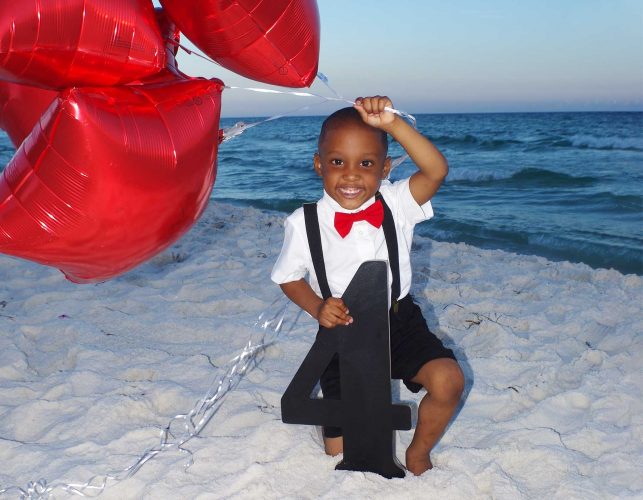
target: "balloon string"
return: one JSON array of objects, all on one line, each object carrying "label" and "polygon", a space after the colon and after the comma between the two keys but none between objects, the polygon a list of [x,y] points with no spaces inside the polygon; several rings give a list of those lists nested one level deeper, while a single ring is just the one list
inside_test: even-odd
[{"label": "balloon string", "polygon": [[[244,376],[257,366],[262,361],[259,357],[268,347],[276,342],[283,329],[287,309],[290,302],[285,296],[280,296],[265,310],[259,316],[252,326],[262,332],[257,340],[251,338],[242,350],[222,368],[226,372],[216,375],[204,397],[198,400],[192,409],[187,413],[174,416],[162,431],[159,444],[146,450],[133,464],[121,471],[95,475],[83,483],[71,483],[55,482],[50,484],[44,479],[29,482],[25,488],[17,486],[0,487],[0,495],[7,493],[15,493],[23,500],[50,500],[54,491],[61,490],[83,497],[96,497],[103,493],[110,481],[117,483],[129,478],[138,472],[143,465],[163,452],[174,449],[189,455],[185,467],[186,471],[193,463],[193,453],[183,446],[191,439],[199,435],[221,406],[226,395],[236,388]],[[294,327],[299,316],[291,323],[290,330]]]},{"label": "balloon string", "polygon": [[[338,94],[330,85],[326,76],[322,73],[318,73],[317,78],[321,81],[333,92],[334,96],[326,96],[316,93],[301,91],[289,91],[266,88],[253,87],[225,86],[226,89],[237,90],[242,90],[260,93],[292,95],[297,97],[318,98],[323,100],[314,105],[324,104],[324,102],[337,101],[355,105],[355,101],[347,99]],[[255,122],[248,123],[242,122],[237,122],[232,126],[223,129],[222,142],[226,142],[240,135],[250,128],[280,118],[311,108],[311,106],[304,106],[288,112],[271,116],[265,119]],[[404,111],[386,106],[384,109],[400,116],[408,120],[413,127],[417,129],[417,122],[414,116]],[[389,174],[409,157],[406,152],[404,154],[392,160]]]},{"label": "balloon string", "polygon": [[[331,101],[339,101],[354,105],[354,101],[344,98],[330,85],[328,77],[323,72],[318,72],[316,76],[333,94],[333,97],[308,92],[288,91],[284,91],[273,89],[249,87],[225,86],[225,88],[232,89],[237,89],[263,93],[283,94],[301,97],[314,97],[323,99],[314,105],[319,105]],[[312,106],[303,106],[294,110],[281,114],[275,115],[254,123],[237,122],[233,126],[223,129],[223,133],[221,138],[221,142],[226,142],[240,135],[247,130],[258,125],[302,111],[310,108]],[[180,48],[190,55],[194,55],[221,67],[219,63],[199,52],[186,47],[174,39],[166,38],[168,42]],[[414,116],[409,113],[386,106],[385,110],[396,114],[408,120],[413,127],[417,129],[417,122]],[[392,160],[389,175],[399,165],[410,157],[406,152],[404,154]]]},{"label": "balloon string", "polygon": [[[280,94],[297,96],[298,97],[313,97],[323,99],[323,102],[332,101],[339,101],[354,105],[355,105],[355,101],[339,96],[338,97],[326,96],[316,93],[297,91],[289,91],[266,88],[251,87],[229,86],[227,85],[223,88],[230,89],[236,89],[262,93]],[[385,111],[391,112],[409,120],[416,127],[416,120],[414,116],[404,111],[386,106]]]},{"label": "balloon string", "polygon": [[176,40],[173,39],[166,36],[165,40],[171,44],[181,49],[185,52],[190,55],[194,55],[203,59],[211,63],[221,66],[219,63],[212,59],[197,51],[188,48]]},{"label": "balloon string", "polygon": [[[282,91],[274,89],[262,88],[251,88],[232,86],[225,86],[225,88],[232,89],[239,89],[257,92],[283,94],[287,94],[302,97],[318,97],[325,100],[321,102],[334,101],[342,101],[354,105],[355,102],[339,95],[330,84],[327,76],[323,72],[318,72],[316,77],[329,88],[335,97],[330,97],[307,92],[287,91]],[[195,50],[191,50],[172,38],[166,38],[166,41],[180,48],[190,55],[194,55],[214,64],[221,66],[218,62]],[[414,116],[409,113],[385,106],[385,110],[396,114],[409,120],[416,129],[416,120]]]}]

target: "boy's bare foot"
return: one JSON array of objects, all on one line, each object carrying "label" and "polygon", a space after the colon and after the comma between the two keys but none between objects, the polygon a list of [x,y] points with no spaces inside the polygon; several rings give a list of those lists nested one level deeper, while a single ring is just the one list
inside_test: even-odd
[{"label": "boy's bare foot", "polygon": [[415,475],[418,476],[433,468],[428,451],[416,450],[411,445],[406,452],[406,468]]},{"label": "boy's bare foot", "polygon": [[324,445],[326,454],[332,456],[336,456],[343,452],[343,437],[339,437],[333,438],[324,437]]}]

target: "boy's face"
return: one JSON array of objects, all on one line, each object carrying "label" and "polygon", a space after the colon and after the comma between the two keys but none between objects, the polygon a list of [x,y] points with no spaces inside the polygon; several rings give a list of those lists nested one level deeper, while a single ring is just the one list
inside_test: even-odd
[{"label": "boy's face", "polygon": [[378,191],[382,179],[386,178],[390,170],[390,157],[386,157],[386,152],[379,131],[368,126],[351,123],[347,123],[327,130],[323,139],[319,146],[319,150],[314,157],[314,168],[318,175],[322,177],[325,191],[344,209],[353,210],[358,208]]}]

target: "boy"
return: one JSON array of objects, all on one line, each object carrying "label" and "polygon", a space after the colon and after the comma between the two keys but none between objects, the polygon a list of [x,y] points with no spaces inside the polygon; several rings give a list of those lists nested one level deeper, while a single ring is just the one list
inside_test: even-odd
[{"label": "boy", "polygon": [[[416,431],[406,454],[406,468],[417,476],[432,468],[429,454],[445,429],[457,406],[464,386],[463,374],[453,355],[428,329],[421,312],[409,294],[411,283],[410,251],[414,225],[433,216],[430,200],[448,173],[447,161],[432,143],[394,113],[384,110],[393,103],[386,97],[357,98],[354,108],[345,108],[330,115],[322,126],[314,159],[315,172],[323,179],[324,194],[317,207],[322,244],[322,254],[311,255],[302,207],[286,219],[284,244],[271,276],[289,298],[327,328],[353,323],[350,312],[340,298],[362,261],[389,258],[389,250],[382,225],[383,214],[393,218],[395,228],[393,241],[397,240],[398,263],[395,274],[389,266],[389,280],[397,296],[391,297],[390,322],[392,378],[401,378],[411,391],[418,392],[422,387],[428,392],[419,404]],[[391,168],[391,159],[387,155],[387,133],[400,143],[419,169],[409,178],[392,184],[385,180]],[[320,380],[324,398],[340,399],[338,364],[335,358]],[[340,428],[324,428],[325,452],[331,456],[344,451]],[[312,261],[322,259],[326,276],[318,277]],[[357,214],[357,220],[346,222],[346,214]],[[307,272],[310,276],[310,285],[304,278]]]}]

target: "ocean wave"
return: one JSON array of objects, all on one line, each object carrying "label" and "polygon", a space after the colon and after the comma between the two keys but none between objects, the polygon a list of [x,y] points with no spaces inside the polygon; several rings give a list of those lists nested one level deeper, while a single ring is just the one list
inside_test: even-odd
[{"label": "ocean wave", "polygon": [[643,197],[639,195],[629,195],[617,194],[606,191],[595,193],[592,197],[592,203],[598,206],[601,206],[603,210],[610,210],[622,213],[635,213],[640,214],[643,209]]},{"label": "ocean wave", "polygon": [[222,197],[215,197],[217,202],[229,203],[234,205],[247,207],[248,205],[259,209],[280,212],[287,214],[302,206],[303,203],[315,201],[315,200],[298,198],[286,199],[280,199],[276,198],[270,199],[246,199]]},{"label": "ocean wave", "polygon": [[317,144],[318,136],[317,134],[311,134],[298,136],[298,135],[290,133],[279,133],[271,137],[271,139],[276,141],[285,142],[289,144]]},{"label": "ocean wave", "polygon": [[519,145],[523,145],[525,143],[519,140],[506,138],[484,138],[469,134],[462,136],[454,136],[444,135],[431,137],[432,141],[441,147],[452,147],[457,149],[457,147],[466,148],[474,148],[487,151],[496,151]]},{"label": "ocean wave", "polygon": [[634,274],[643,275],[643,260],[640,248],[633,248],[629,246],[599,242],[594,239],[585,240],[572,238],[566,238],[555,235],[543,234],[534,234],[529,236],[529,243],[526,249],[531,253],[539,253],[548,258],[556,260],[567,260],[571,262],[583,262],[594,268],[614,268],[626,274]]},{"label": "ocean wave", "polygon": [[460,136],[443,135],[430,137],[439,147],[449,147],[453,149],[477,149],[481,151],[498,151],[511,148],[516,148],[527,151],[540,150],[551,148],[572,148],[609,151],[614,150],[643,152],[643,138],[635,137],[624,137],[610,136],[600,137],[583,134],[578,134],[569,136],[555,135],[543,137],[519,139],[515,138],[488,138],[468,134]]},{"label": "ocean wave", "polygon": [[588,186],[598,181],[600,179],[590,176],[577,176],[535,167],[527,167],[517,171],[511,172],[485,172],[466,169],[455,169],[451,170],[447,179],[447,184],[480,184],[497,183],[506,186],[516,185],[543,186],[552,187],[559,186]]},{"label": "ocean wave", "polygon": [[506,179],[509,175],[504,172],[490,172],[482,170],[477,170],[466,168],[450,168],[448,176],[446,180],[446,184],[469,184],[486,183],[501,179]]},{"label": "ocean wave", "polygon": [[507,183],[519,183],[523,185],[526,183],[532,186],[536,185],[545,186],[586,186],[595,183],[599,179],[591,176],[576,176],[564,173],[552,171],[551,170],[532,167],[528,167],[520,170],[507,179]]},{"label": "ocean wave", "polygon": [[429,224],[419,226],[418,234],[440,241],[455,242],[463,242],[480,248],[497,249],[523,254],[542,256],[551,260],[564,260],[572,262],[582,262],[594,268],[613,268],[625,273],[643,274],[643,260],[640,240],[635,238],[628,241],[617,241],[603,238],[599,235],[585,235],[580,233],[573,235],[548,234],[537,230],[511,228],[490,227],[480,224],[446,218],[435,219]]},{"label": "ocean wave", "polygon": [[569,142],[571,146],[583,149],[610,150],[622,150],[643,152],[643,137],[634,138],[636,137],[622,138],[614,136],[608,137],[599,137],[588,135],[582,135],[574,135],[569,138]]}]

